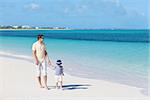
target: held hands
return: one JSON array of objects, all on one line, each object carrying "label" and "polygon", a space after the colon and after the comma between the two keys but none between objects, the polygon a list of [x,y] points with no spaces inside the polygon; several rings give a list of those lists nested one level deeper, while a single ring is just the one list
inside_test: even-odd
[{"label": "held hands", "polygon": [[55,66],[53,65],[52,64],[50,60],[48,61],[49,67],[53,69]]},{"label": "held hands", "polygon": [[52,65],[49,59],[48,63],[51,67]]},{"label": "held hands", "polygon": [[54,70],[55,69],[55,65],[54,65],[49,61],[48,63],[50,68],[52,68]]}]

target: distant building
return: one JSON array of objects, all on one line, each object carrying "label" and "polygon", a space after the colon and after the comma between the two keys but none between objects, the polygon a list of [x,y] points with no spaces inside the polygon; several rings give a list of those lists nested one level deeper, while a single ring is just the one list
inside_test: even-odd
[{"label": "distant building", "polygon": [[30,26],[26,25],[22,26],[23,29],[27,29],[32,28]]},{"label": "distant building", "polygon": [[58,27],[54,27],[54,29],[60,29]]},{"label": "distant building", "polygon": [[39,29],[39,27],[35,27],[35,29]]},{"label": "distant building", "polygon": [[16,29],[20,26],[11,26]]}]

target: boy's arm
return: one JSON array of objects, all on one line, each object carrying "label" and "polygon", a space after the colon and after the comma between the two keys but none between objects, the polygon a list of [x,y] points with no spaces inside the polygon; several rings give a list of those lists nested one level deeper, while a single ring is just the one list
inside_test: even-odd
[{"label": "boy's arm", "polygon": [[63,75],[64,77],[64,68],[62,68]]}]

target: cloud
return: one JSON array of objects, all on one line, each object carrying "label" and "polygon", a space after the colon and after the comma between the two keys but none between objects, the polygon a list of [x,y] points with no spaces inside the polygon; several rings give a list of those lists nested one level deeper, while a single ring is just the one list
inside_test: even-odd
[{"label": "cloud", "polygon": [[100,10],[104,12],[104,14],[109,15],[126,15],[127,14],[127,10],[125,8],[121,3],[120,0],[101,0],[103,1],[99,2],[101,5],[101,7],[99,7],[103,10]]},{"label": "cloud", "polygon": [[127,12],[127,15],[130,17],[137,17],[135,18],[139,17],[144,18],[148,18],[148,16],[146,17],[147,14],[143,12],[139,12],[138,10],[131,10]]},{"label": "cloud", "polygon": [[88,6],[86,5],[78,5],[76,8],[77,12],[80,13],[84,13],[88,8]]},{"label": "cloud", "polygon": [[90,17],[95,16],[123,16],[127,14],[127,12],[125,8],[120,2],[119,0],[92,0],[94,1],[90,0],[87,0],[83,2],[83,0],[79,1],[77,1],[72,4],[66,3],[65,7],[61,9],[64,14],[68,14],[70,16],[92,16]]},{"label": "cloud", "polygon": [[24,6],[24,8],[29,9],[27,10],[32,10],[32,11],[40,9],[40,5],[35,3],[31,3],[29,4]]}]

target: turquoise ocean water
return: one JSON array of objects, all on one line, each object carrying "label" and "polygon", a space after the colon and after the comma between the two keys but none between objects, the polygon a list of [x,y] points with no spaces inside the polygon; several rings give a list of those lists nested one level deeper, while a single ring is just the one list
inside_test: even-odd
[{"label": "turquoise ocean water", "polygon": [[58,59],[62,59],[64,64],[65,72],[76,76],[85,77],[95,79],[100,79],[119,83],[137,87],[146,88],[148,81],[148,73],[149,68],[148,64],[149,40],[149,30],[64,30],[58,30],[54,31],[48,30],[38,30],[40,31],[32,30],[25,30],[23,31],[0,31],[0,51],[9,52],[15,54],[31,56],[31,49],[32,45],[36,40],[36,35],[42,32],[45,36],[45,41],[50,58],[54,60]]}]

